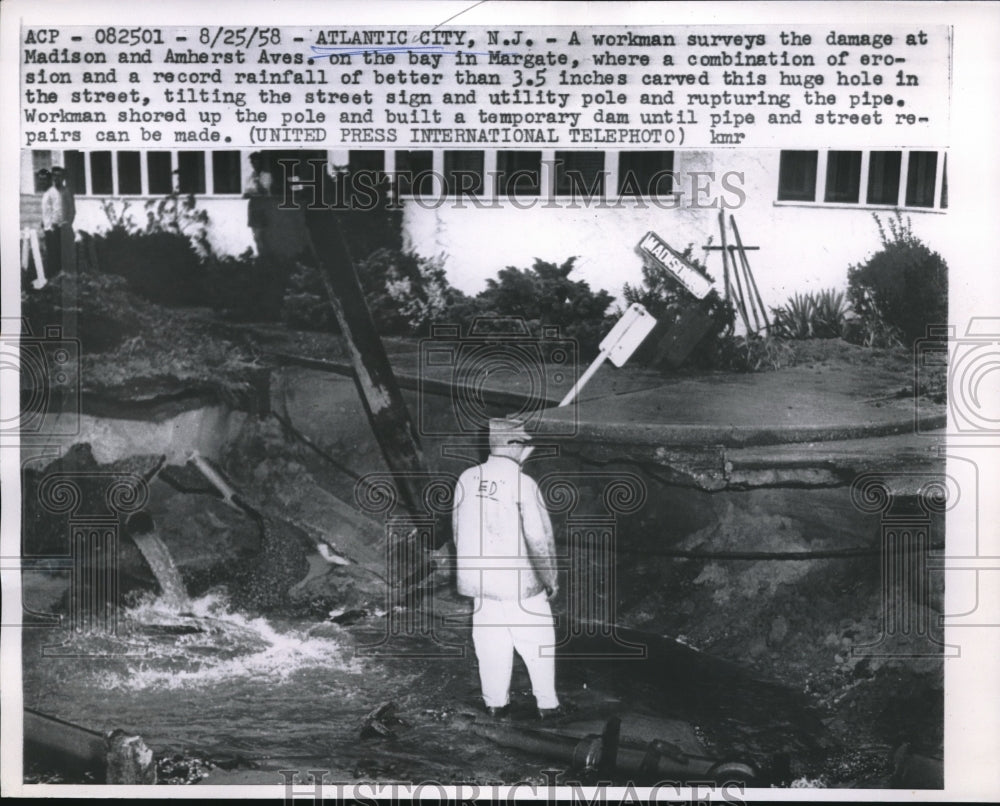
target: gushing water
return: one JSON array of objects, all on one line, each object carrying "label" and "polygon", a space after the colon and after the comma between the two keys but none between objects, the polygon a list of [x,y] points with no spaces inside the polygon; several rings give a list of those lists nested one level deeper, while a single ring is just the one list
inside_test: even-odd
[{"label": "gushing water", "polygon": [[179,606],[186,602],[188,597],[185,585],[178,569],[167,547],[163,542],[151,518],[143,513],[129,521],[129,532],[134,542],[149,565],[161,588],[163,599],[167,603]]},{"label": "gushing water", "polygon": [[164,601],[179,606],[186,602],[188,597],[184,583],[179,571],[165,544],[156,530],[144,533],[133,534],[133,540],[146,560],[160,585]]}]

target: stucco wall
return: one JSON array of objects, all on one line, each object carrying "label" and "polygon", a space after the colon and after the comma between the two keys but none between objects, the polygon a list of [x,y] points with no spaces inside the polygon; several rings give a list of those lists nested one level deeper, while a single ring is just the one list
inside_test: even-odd
[{"label": "stucco wall", "polygon": [[[847,267],[869,255],[880,246],[871,208],[776,204],[779,150],[719,150],[713,151],[676,151],[674,170],[681,174],[679,207],[669,210],[645,200],[611,198],[604,203],[571,204],[569,198],[541,199],[530,209],[518,209],[506,202],[485,208],[469,201],[405,202],[404,229],[407,244],[425,257],[443,255],[450,282],[468,293],[477,293],[498,270],[509,265],[528,268],[535,257],[560,262],[573,255],[578,257],[575,277],[619,296],[624,283],[641,279],[641,261],[633,249],[647,230],[653,230],[678,250],[692,242],[720,288],[724,279],[720,252],[702,253],[699,248],[709,242],[719,245],[718,207],[694,207],[693,203],[710,204],[714,198],[737,204],[739,197],[718,184],[727,171],[743,175],[729,180],[746,194],[743,205],[725,212],[735,215],[744,243],[761,247],[748,254],[765,306],[781,305],[792,293],[846,287]],[[212,244],[222,254],[239,254],[254,245],[246,220],[246,200],[230,197],[199,197],[199,207],[209,212]],[[915,233],[952,264],[956,236],[953,217],[941,212],[909,211]],[[99,197],[78,197],[76,228],[94,232],[108,227]],[[696,171],[714,172],[716,179],[699,198],[692,198],[690,173]],[[130,202],[132,211],[143,217],[143,197]]]},{"label": "stucco wall", "polygon": [[[641,261],[633,249],[647,230],[653,230],[678,250],[693,242],[698,257],[706,257],[697,249],[709,242],[719,245],[718,208],[695,209],[686,198],[678,209],[667,210],[625,199],[621,207],[569,209],[566,204],[551,210],[540,204],[531,210],[455,208],[447,205],[429,211],[410,204],[403,221],[410,245],[424,255],[444,254],[451,283],[474,294],[503,266],[529,267],[535,257],[559,262],[572,255],[579,255],[575,277],[619,295],[623,283],[641,280]],[[725,211],[735,216],[744,244],[762,247],[748,254],[765,306],[781,305],[791,293],[846,286],[848,265],[862,260],[880,246],[871,210],[776,204],[779,151],[730,150],[711,152],[677,152],[675,172],[714,171],[717,177],[730,170],[743,173],[746,200],[741,208]],[[911,212],[914,232],[948,260],[950,241],[954,236],[947,213]],[[722,258],[718,251],[709,253],[707,264],[720,289],[723,282]],[[716,190],[729,204],[736,200],[732,193]]]}]

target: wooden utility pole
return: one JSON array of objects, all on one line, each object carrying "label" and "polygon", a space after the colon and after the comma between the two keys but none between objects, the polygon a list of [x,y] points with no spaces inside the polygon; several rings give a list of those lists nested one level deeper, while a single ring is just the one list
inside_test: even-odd
[{"label": "wooden utility pole", "polygon": [[[341,211],[325,206],[321,200],[336,197],[319,190],[330,183],[325,176],[313,185],[320,193],[314,194],[313,203],[296,205],[302,210],[317,267],[324,283],[354,371],[354,380],[373,433],[392,477],[401,506],[418,522],[426,516],[423,495],[429,472],[418,436],[369,309],[344,236],[341,219],[384,214],[382,209]],[[391,586],[404,591],[409,590],[433,570],[427,550],[436,546],[428,545],[427,530],[412,529],[406,534],[387,535],[387,576]],[[441,532],[446,524],[441,523],[433,531],[436,544],[448,538]]]},{"label": "wooden utility pole", "polygon": [[421,511],[421,487],[416,476],[425,477],[427,468],[422,449],[407,408],[389,362],[383,343],[377,331],[341,230],[338,211],[306,208],[305,218],[320,272],[341,331],[343,341],[354,369],[354,379],[373,432],[388,467],[394,478],[402,502],[412,513]]}]

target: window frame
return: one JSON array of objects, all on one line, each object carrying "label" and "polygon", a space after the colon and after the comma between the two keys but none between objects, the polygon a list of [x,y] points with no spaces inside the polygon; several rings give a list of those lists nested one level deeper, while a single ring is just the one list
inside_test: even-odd
[{"label": "window frame", "polygon": [[[782,154],[788,151],[813,151],[817,154],[814,199],[810,201],[777,198],[781,190],[779,169],[778,186],[772,206],[818,207],[842,209],[897,210],[943,214],[947,212],[947,205],[942,205],[946,176],[947,149],[903,148],[896,149],[876,148],[862,150],[861,155],[858,202],[825,201],[827,169],[830,153],[856,149],[781,149]],[[875,152],[900,152],[900,167],[896,203],[877,203],[868,201],[868,185],[870,178],[871,156]],[[932,152],[937,154],[934,177],[933,206],[918,206],[906,204],[907,189],[910,155],[915,152]]]},{"label": "window frame", "polygon": [[[220,192],[215,189],[213,154],[219,150],[154,148],[138,150],[140,155],[139,168],[140,187],[139,192],[121,192],[119,153],[134,152],[138,149],[119,149],[94,148],[92,149],[71,149],[82,155],[83,172],[82,187],[74,188],[76,197],[105,199],[112,198],[139,199],[144,198],[157,198],[171,194],[163,192],[154,192],[150,188],[149,154],[154,153],[170,155],[170,167],[173,191],[181,195],[188,195],[177,190],[173,177],[180,168],[180,153],[185,152],[201,155],[201,166],[205,187],[204,192],[196,191],[195,195],[201,198],[236,199],[241,198],[248,164],[249,149],[221,149],[221,151],[238,151],[240,155],[240,176],[234,180],[235,190]],[[94,173],[93,154],[110,153],[111,157],[108,169],[111,192],[94,192]],[[102,173],[106,169],[101,165]]]}]

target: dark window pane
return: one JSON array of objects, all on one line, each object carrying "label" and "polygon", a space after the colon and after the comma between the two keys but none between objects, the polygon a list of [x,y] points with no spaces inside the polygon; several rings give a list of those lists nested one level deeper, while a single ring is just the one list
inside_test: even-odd
[{"label": "dark window pane", "polygon": [[147,153],[147,168],[150,194],[169,195],[172,191],[172,179],[171,156],[169,152],[151,151]]},{"label": "dark window pane", "polygon": [[178,155],[179,185],[179,192],[183,194],[205,194],[205,151],[180,151]]},{"label": "dark window pane", "polygon": [[380,150],[351,150],[349,153],[349,171],[353,173],[362,170],[373,171],[383,173],[385,166],[385,159],[384,152]]},{"label": "dark window pane", "polygon": [[118,193],[122,195],[137,195],[141,193],[140,159],[140,152],[125,151],[117,152],[118,180]]},{"label": "dark window pane", "polygon": [[496,193],[502,196],[536,196],[540,194],[541,180],[541,151],[497,151],[497,162]]},{"label": "dark window pane", "polygon": [[359,179],[353,186],[365,197],[370,196],[372,188],[383,189],[385,178],[385,155],[383,150],[350,150],[349,155],[349,173],[353,176],[363,175],[364,179]]},{"label": "dark window pane", "polygon": [[444,151],[444,174],[446,191],[447,195],[460,195],[481,194],[483,189],[484,171],[484,153],[480,151]]},{"label": "dark window pane", "polygon": [[816,195],[816,179],[818,151],[782,151],[780,156],[778,200],[791,201],[815,201]]},{"label": "dark window pane", "polygon": [[672,151],[627,151],[619,153],[618,196],[663,196],[673,192],[673,169],[674,155]]},{"label": "dark window pane", "polygon": [[241,155],[239,151],[211,151],[212,164],[213,194],[241,194]]},{"label": "dark window pane", "polygon": [[859,202],[861,158],[863,154],[859,151],[831,151],[828,155],[824,201],[829,202],[854,203]]},{"label": "dark window pane", "polygon": [[74,150],[64,152],[64,158],[67,184],[74,193],[81,194],[86,194],[85,179],[85,158],[83,152]]},{"label": "dark window pane", "polygon": [[429,150],[423,151],[406,151],[400,150],[395,153],[395,169],[399,177],[398,184],[398,191],[400,195],[412,195],[427,196],[433,193],[433,152]]},{"label": "dark window pane", "polygon": [[942,180],[942,189],[941,202],[940,207],[946,209],[948,206],[948,192],[947,169],[947,155],[945,155],[944,162]]},{"label": "dark window pane", "polygon": [[867,204],[898,204],[901,161],[901,152],[895,151],[873,151],[870,155],[867,195]]},{"label": "dark window pane", "polygon": [[91,192],[95,195],[113,195],[112,168],[112,156],[110,151],[101,151],[99,152],[91,152],[90,156],[91,174]]},{"label": "dark window pane", "polygon": [[604,152],[598,151],[575,152],[558,150],[555,154],[556,168],[556,194],[561,195],[600,196],[604,191]]},{"label": "dark window pane", "polygon": [[905,206],[926,207],[934,207],[934,199],[937,152],[910,152],[908,163],[908,170]]}]

